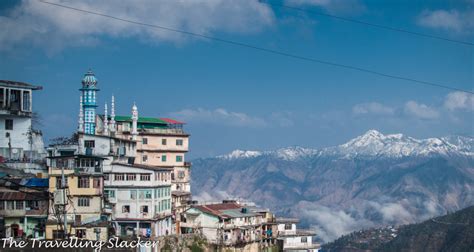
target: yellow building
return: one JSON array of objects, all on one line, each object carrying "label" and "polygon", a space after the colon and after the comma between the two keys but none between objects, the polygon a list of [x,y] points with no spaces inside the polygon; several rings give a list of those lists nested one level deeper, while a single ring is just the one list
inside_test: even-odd
[{"label": "yellow building", "polygon": [[[103,158],[97,156],[82,155],[65,156],[49,157],[49,190],[54,196],[50,202],[50,206],[48,220],[46,226],[46,239],[56,239],[64,237],[64,216],[68,222],[66,224],[68,236],[73,236],[90,240],[95,240],[100,239],[105,241],[108,237],[108,228],[107,219],[102,212],[103,206],[103,188],[104,182],[103,178],[102,165]],[[63,175],[65,180],[64,187],[62,181]],[[61,192],[65,193],[64,197]]]}]

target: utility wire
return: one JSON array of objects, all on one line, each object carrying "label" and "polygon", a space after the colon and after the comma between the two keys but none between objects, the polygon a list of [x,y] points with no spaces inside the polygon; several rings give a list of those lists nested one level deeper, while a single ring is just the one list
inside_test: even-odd
[{"label": "utility wire", "polygon": [[415,79],[398,75],[389,74],[355,66],[342,64],[298,55],[275,50],[244,43],[201,34],[173,28],[136,21],[113,16],[106,14],[90,11],[55,3],[39,0],[39,2],[55,6],[80,12],[94,15],[108,18],[120,21],[157,29],[179,33],[195,37],[203,38],[223,43],[252,49],[278,55],[310,62],[333,66],[368,73],[379,76],[411,82],[450,90],[474,94],[474,92],[458,88],[443,84],[432,82]]},{"label": "utility wire", "polygon": [[336,19],[359,24],[378,28],[392,31],[396,32],[409,34],[413,35],[427,38],[441,40],[461,44],[470,46],[474,46],[474,43],[472,42],[457,40],[439,36],[418,32],[416,32],[400,28],[383,25],[368,22],[339,16],[316,11],[278,3],[272,3],[265,0],[259,0],[260,3],[271,6],[277,7],[294,10],[302,12],[305,12],[320,16]]}]

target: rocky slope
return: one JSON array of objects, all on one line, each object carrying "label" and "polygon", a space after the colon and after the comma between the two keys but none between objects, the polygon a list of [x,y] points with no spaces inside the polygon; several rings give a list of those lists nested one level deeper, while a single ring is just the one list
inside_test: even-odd
[{"label": "rocky slope", "polygon": [[249,151],[237,150],[227,155],[193,161],[193,193],[200,200],[209,200],[219,198],[241,198],[253,201],[263,206],[276,210],[277,213],[299,217],[304,220],[302,224],[317,229],[321,238],[327,242],[341,235],[361,228],[389,224],[407,224],[452,211],[474,204],[474,137],[453,136],[440,138],[416,139],[401,134],[385,135],[372,129],[365,134],[338,146],[321,149],[311,149],[299,147],[293,147],[270,151]]}]

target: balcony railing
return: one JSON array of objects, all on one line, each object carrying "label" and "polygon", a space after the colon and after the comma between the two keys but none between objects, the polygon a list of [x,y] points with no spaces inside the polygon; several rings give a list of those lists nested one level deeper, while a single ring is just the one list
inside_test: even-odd
[{"label": "balcony railing", "polygon": [[144,128],[138,130],[141,132],[147,133],[162,134],[185,134],[184,130],[180,128],[176,128],[158,129],[142,129]]}]

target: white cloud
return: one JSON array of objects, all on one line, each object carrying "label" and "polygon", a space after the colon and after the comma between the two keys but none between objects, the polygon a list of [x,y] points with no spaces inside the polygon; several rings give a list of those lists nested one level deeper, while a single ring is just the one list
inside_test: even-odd
[{"label": "white cloud", "polygon": [[286,0],[287,3],[291,5],[304,6],[302,5],[317,6],[323,8],[330,12],[335,13],[343,13],[347,14],[352,13],[359,13],[365,11],[365,6],[358,0]]},{"label": "white cloud", "polygon": [[419,16],[417,21],[419,25],[430,28],[441,29],[449,31],[453,31],[459,33],[472,33],[474,29],[474,11],[470,10],[465,11],[453,10],[426,10],[422,12]]},{"label": "white cloud", "polygon": [[[24,0],[6,16],[0,16],[0,50],[7,50],[19,43],[27,43],[42,47],[50,51],[59,50],[67,46],[76,46],[93,45],[98,43],[100,36],[125,37],[137,37],[144,41],[151,42],[160,42],[164,41],[181,42],[187,37],[178,33],[145,27],[49,5],[35,0]],[[166,1],[144,0],[130,1],[126,0],[108,1],[96,1],[90,0],[78,1],[50,0],[52,2],[141,22],[153,24],[205,34],[210,34],[214,32],[250,33],[258,31],[273,24],[274,20],[274,15],[270,7],[253,0],[232,1],[218,0],[182,1]]]},{"label": "white cloud", "polygon": [[407,210],[403,205],[403,203],[409,202],[405,200],[406,201],[398,202],[381,203],[373,202],[368,203],[381,214],[383,219],[385,223],[399,223],[397,224],[403,223],[405,224],[414,222],[416,219],[414,215]]},{"label": "white cloud", "polygon": [[331,241],[341,236],[360,229],[374,225],[372,222],[365,219],[357,218],[342,210],[337,210],[329,208],[320,204],[306,201],[300,201],[298,204],[299,214],[300,218],[306,219],[311,223],[316,223],[312,227],[317,233],[318,237],[327,242]]},{"label": "white cloud", "polygon": [[471,111],[474,111],[474,95],[463,92],[457,91],[456,92],[452,92],[447,95],[444,102],[444,107],[450,110],[455,110],[459,109]]},{"label": "white cloud", "polygon": [[439,112],[436,110],[424,104],[420,104],[414,101],[409,101],[405,103],[405,107],[404,110],[406,114],[422,119],[435,119],[439,117]]},{"label": "white cloud", "polygon": [[262,118],[248,115],[244,113],[240,112],[235,112],[227,111],[226,109],[220,108],[213,110],[209,110],[201,108],[196,109],[184,109],[180,111],[171,113],[171,115],[182,120],[189,122],[196,122],[216,124],[221,124],[230,126],[243,127],[263,127],[267,126],[267,122]]},{"label": "white cloud", "polygon": [[377,115],[393,115],[395,110],[392,108],[376,102],[372,102],[368,103],[363,103],[353,106],[352,111],[354,115],[370,115],[368,114]]}]

